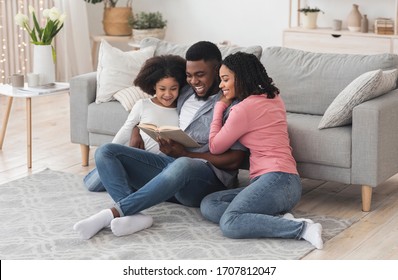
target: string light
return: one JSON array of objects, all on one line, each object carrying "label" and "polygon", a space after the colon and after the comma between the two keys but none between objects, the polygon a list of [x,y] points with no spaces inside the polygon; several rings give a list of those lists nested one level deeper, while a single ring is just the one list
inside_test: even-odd
[{"label": "string light", "polygon": [[[21,27],[16,27],[14,21],[14,16],[19,12],[20,12],[29,16],[28,6],[32,5],[42,20],[43,20],[42,11],[46,8],[53,6],[53,0],[41,0],[37,2],[28,0],[19,0],[15,5],[12,1],[0,0],[0,40],[1,44],[0,53],[0,83],[5,83],[8,76],[15,73],[20,73],[25,74],[31,70],[33,61],[31,53],[31,44],[29,43],[30,39],[28,33]],[[17,32],[7,32],[6,27],[11,27]],[[14,47],[10,46],[10,42],[15,42]]]},{"label": "string light", "polygon": [[[2,47],[0,50],[0,83],[4,83],[5,79],[5,66],[6,60],[5,53],[7,50],[5,37],[4,39],[4,30],[3,25],[4,17],[3,12],[1,12],[0,15],[0,38]],[[4,0],[0,0],[0,10],[3,11],[5,11]]]}]

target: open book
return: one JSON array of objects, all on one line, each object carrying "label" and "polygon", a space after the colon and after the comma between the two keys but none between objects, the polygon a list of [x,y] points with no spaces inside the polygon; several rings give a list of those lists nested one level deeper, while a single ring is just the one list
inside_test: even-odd
[{"label": "open book", "polygon": [[157,127],[157,126],[153,124],[143,123],[144,124],[139,124],[138,127],[152,138],[152,139],[157,140],[158,136],[159,137],[167,139],[170,139],[179,143],[180,143],[186,147],[192,148],[195,147],[202,147],[197,142],[182,130],[178,127],[172,126],[165,126]]}]

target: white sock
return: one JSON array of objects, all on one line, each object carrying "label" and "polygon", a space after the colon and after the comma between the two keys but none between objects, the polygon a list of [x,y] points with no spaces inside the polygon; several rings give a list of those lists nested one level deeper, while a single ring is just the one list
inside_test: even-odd
[{"label": "white sock", "polygon": [[304,218],[295,218],[291,213],[287,213],[283,215],[282,218],[295,221],[299,222],[303,222],[312,223],[313,225],[314,221],[313,220]]},{"label": "white sock", "polygon": [[153,218],[150,216],[139,213],[138,214],[116,218],[111,221],[111,229],[113,233],[117,236],[122,236],[132,234],[134,233],[150,227],[153,223]]},{"label": "white sock", "polygon": [[318,249],[322,249],[323,247],[322,232],[322,225],[319,223],[306,223],[306,227],[301,237],[309,242]]},{"label": "white sock", "polygon": [[105,209],[96,214],[78,222],[73,226],[73,229],[78,232],[81,238],[86,240],[89,239],[102,229],[110,225],[111,222],[114,217],[112,212],[111,209]]}]

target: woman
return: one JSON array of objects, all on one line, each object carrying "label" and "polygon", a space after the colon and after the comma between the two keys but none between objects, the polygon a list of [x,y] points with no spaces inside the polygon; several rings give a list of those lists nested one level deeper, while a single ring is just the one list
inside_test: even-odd
[{"label": "woman", "polygon": [[[225,58],[219,71],[221,80],[220,85],[223,95],[215,107],[209,138],[210,151],[215,154],[219,154],[229,149],[232,144],[238,141],[250,149],[250,184],[246,187],[221,191],[210,194],[204,198],[201,204],[201,211],[204,217],[219,224],[224,235],[231,238],[288,238],[305,239],[320,250],[323,246],[321,235],[323,226],[308,219],[297,219],[288,212],[300,201],[302,188],[295,161],[292,155],[287,128],[286,111],[278,89],[274,85],[260,61],[252,54],[238,52]],[[232,107],[229,117],[223,126],[222,120],[223,112],[236,99],[240,102]]]}]

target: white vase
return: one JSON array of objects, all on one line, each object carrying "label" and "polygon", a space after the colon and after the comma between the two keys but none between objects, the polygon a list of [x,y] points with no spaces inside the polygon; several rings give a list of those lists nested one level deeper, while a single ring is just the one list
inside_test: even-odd
[{"label": "white vase", "polygon": [[347,18],[347,27],[349,30],[350,31],[355,32],[359,32],[361,29],[361,22],[362,16],[360,12],[357,4],[353,4],[352,6],[352,10],[350,12]]},{"label": "white vase", "polygon": [[305,15],[303,12],[302,16],[302,20],[303,28],[309,29],[313,29],[317,28],[317,22],[318,12],[307,12]]},{"label": "white vase", "polygon": [[40,85],[43,85],[55,82],[55,63],[52,54],[52,45],[34,45],[33,60],[33,73],[39,74],[40,78]]}]

